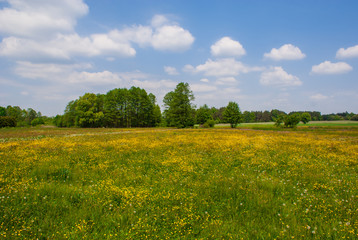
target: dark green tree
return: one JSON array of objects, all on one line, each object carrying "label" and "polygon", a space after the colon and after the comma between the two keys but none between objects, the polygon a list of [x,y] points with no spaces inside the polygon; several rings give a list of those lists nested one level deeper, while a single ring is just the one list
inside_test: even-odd
[{"label": "dark green tree", "polygon": [[6,108],[0,106],[0,116],[6,116]]},{"label": "dark green tree", "polygon": [[166,94],[163,100],[165,109],[164,114],[167,125],[175,127],[182,128],[194,125],[194,107],[192,101],[195,99],[193,94],[188,83],[181,82],[176,86],[175,90]]},{"label": "dark green tree", "polygon": [[209,120],[212,120],[211,109],[205,104],[199,108],[196,112],[196,123],[199,124],[203,124]]},{"label": "dark green tree", "polygon": [[301,114],[301,121],[305,124],[307,124],[310,120],[311,122],[311,115],[307,112],[305,112]]},{"label": "dark green tree", "polygon": [[242,115],[239,106],[236,102],[229,102],[224,112],[224,120],[228,123],[230,123],[231,128],[235,128],[238,124],[242,122]]},{"label": "dark green tree", "polygon": [[101,110],[102,106],[99,106],[100,102],[96,95],[92,93],[86,93],[78,99],[77,105],[76,108],[76,116],[78,119],[78,123],[80,127],[97,127],[101,126],[101,123],[104,117],[104,115],[102,111]]},{"label": "dark green tree", "polygon": [[296,128],[298,124],[301,120],[301,117],[299,113],[295,113],[287,115],[284,118],[283,123],[284,121],[284,126],[290,128]]}]

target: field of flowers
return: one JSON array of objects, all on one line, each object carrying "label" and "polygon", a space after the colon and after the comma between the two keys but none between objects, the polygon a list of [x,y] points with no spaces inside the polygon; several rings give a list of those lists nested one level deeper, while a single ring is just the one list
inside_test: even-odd
[{"label": "field of flowers", "polygon": [[358,239],[358,129],[340,129],[333,131],[270,131],[235,129],[61,129],[0,131],[0,239],[216,239]]}]

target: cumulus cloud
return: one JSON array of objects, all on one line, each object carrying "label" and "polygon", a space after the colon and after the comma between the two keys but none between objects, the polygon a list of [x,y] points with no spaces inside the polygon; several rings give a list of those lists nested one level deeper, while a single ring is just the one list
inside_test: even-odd
[{"label": "cumulus cloud", "polygon": [[[46,0],[37,0],[29,4],[28,1],[20,0],[9,0],[11,8],[7,8],[0,10],[0,30],[5,36],[0,43],[0,56],[4,56],[19,59],[39,59],[43,58],[48,59],[71,59],[77,56],[93,57],[100,56],[110,57],[112,60],[116,57],[133,57],[136,55],[135,44],[140,47],[152,47],[157,50],[174,52],[188,50],[194,41],[194,38],[189,31],[183,28],[176,23],[169,21],[165,16],[159,15],[155,15],[152,20],[152,25],[147,26],[135,25],[121,29],[114,29],[106,33],[94,34],[87,36],[81,36],[74,31],[74,27],[76,23],[76,19],[81,16],[87,14],[89,7],[80,0],[66,0],[62,1]],[[29,15],[33,18],[32,22],[25,18],[14,15],[8,16],[9,12],[15,12],[19,15]],[[64,24],[62,25],[54,23],[54,20]],[[48,22],[44,16],[51,18]]]},{"label": "cumulus cloud", "polygon": [[319,101],[328,99],[328,97],[319,93],[317,94],[313,94],[315,95],[310,96],[310,99]]},{"label": "cumulus cloud", "polygon": [[0,45],[0,55],[15,58],[43,58],[66,59],[76,56],[82,56],[91,57],[103,55],[126,57],[131,57],[135,56],[136,52],[134,48],[132,48],[130,44],[114,41],[105,34],[96,34],[83,38],[76,34],[64,35],[60,34],[51,40],[43,42],[35,40],[14,37],[4,38]]},{"label": "cumulus cloud", "polygon": [[304,53],[303,54],[299,48],[291,44],[286,44],[282,46],[279,49],[273,48],[270,53],[266,53],[265,52],[264,57],[270,59],[277,61],[282,60],[297,60],[305,58],[306,55]]},{"label": "cumulus cloud", "polygon": [[0,33],[12,36],[16,36],[38,38],[43,36],[60,32],[73,32],[78,18],[87,14],[88,12],[88,6],[81,0],[64,0],[60,1],[56,0],[38,0],[34,1],[22,0],[7,0],[10,6],[11,7],[0,10]]},{"label": "cumulus cloud", "polygon": [[211,53],[213,56],[220,57],[238,57],[242,56],[246,54],[246,52],[242,45],[237,41],[233,40],[229,37],[224,37],[211,46]]},{"label": "cumulus cloud", "polygon": [[187,65],[184,67],[184,71],[188,72],[197,73],[204,73],[204,75],[209,76],[223,77],[226,76],[236,76],[240,74],[241,73],[246,73],[254,71],[258,71],[262,70],[262,68],[256,67],[250,67],[245,65],[241,62],[237,61],[233,58],[225,58],[223,59],[219,59],[215,61],[211,60],[212,59],[207,60],[204,64],[199,65],[196,67],[190,66],[192,65]]},{"label": "cumulus cloud", "polygon": [[347,48],[348,49],[341,48],[337,51],[336,56],[336,57],[341,59],[344,58],[351,58],[358,57],[358,45],[355,45],[355,46]]},{"label": "cumulus cloud", "polygon": [[204,78],[203,78],[199,80],[202,82],[207,83],[211,82],[208,80],[210,79]]},{"label": "cumulus cloud", "polygon": [[312,66],[312,71],[310,72],[317,74],[324,74],[328,75],[333,74],[341,74],[346,73],[352,70],[353,68],[348,64],[344,62],[341,62],[333,63],[329,61],[326,61],[322,63],[321,64]]},{"label": "cumulus cloud", "polygon": [[273,67],[270,69],[262,73],[260,79],[260,83],[265,86],[287,87],[294,86],[298,86],[302,85],[302,83],[299,78],[290,74],[289,74],[285,71],[284,71],[282,67]]},{"label": "cumulus cloud", "polygon": [[155,49],[165,51],[165,50],[174,51],[183,51],[189,49],[193,42],[194,42],[194,38],[188,30],[186,30],[179,26],[171,25],[166,25],[161,27],[157,28],[152,38],[152,45]]},{"label": "cumulus cloud", "polygon": [[165,72],[170,75],[177,75],[179,74],[176,68],[174,67],[169,66],[165,66],[164,69]]},{"label": "cumulus cloud", "polygon": [[70,84],[86,83],[87,84],[95,85],[112,84],[112,85],[121,83],[122,79],[117,73],[113,73],[109,71],[95,72],[89,72],[83,70],[92,68],[91,64],[63,64],[41,63],[34,63],[23,61],[19,61],[14,69],[16,74],[24,78],[33,79],[39,79],[44,80],[48,82],[52,82]]}]

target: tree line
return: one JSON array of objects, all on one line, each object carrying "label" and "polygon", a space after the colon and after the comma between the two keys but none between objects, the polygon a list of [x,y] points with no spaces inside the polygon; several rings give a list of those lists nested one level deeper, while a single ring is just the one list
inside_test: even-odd
[{"label": "tree line", "polygon": [[26,109],[22,109],[18,106],[12,106],[10,105],[5,108],[5,107],[0,106],[0,127],[30,126],[34,126],[42,124],[44,124],[47,117],[43,117],[41,113],[42,112],[36,112],[34,109],[30,108]]},{"label": "tree line", "polygon": [[[156,102],[156,97],[151,93],[148,94],[145,90],[138,87],[124,88],[117,88],[109,91],[105,94],[86,93],[75,100],[69,102],[66,107],[63,115],[58,115],[52,119],[54,124],[59,127],[112,127],[119,128],[142,127],[151,127],[162,126],[183,128],[184,127],[191,127],[197,124],[204,127],[212,127],[216,124],[221,123],[230,123],[231,127],[235,127],[240,123],[269,122],[275,122],[277,126],[293,127],[301,121],[305,123],[309,121],[330,120],[358,120],[358,115],[346,112],[334,114],[329,114],[323,115],[319,112],[315,111],[307,111],[284,113],[286,112],[276,109],[269,111],[241,111],[237,102],[229,102],[227,106],[218,108],[210,107],[205,104],[197,109],[193,102],[195,99],[194,95],[190,88],[189,84],[180,82],[173,91],[167,93],[163,99],[164,109],[162,113],[159,106]],[[13,126],[24,126],[44,124],[49,118],[30,108],[26,110],[16,106],[9,106],[5,107],[0,107],[0,127]]]}]

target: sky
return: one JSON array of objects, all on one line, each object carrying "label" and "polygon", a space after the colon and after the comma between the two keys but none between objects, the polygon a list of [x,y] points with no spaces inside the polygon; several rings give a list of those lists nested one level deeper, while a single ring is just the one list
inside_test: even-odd
[{"label": "sky", "polygon": [[160,106],[166,93],[173,91],[179,82],[188,82],[194,94],[196,106],[222,107],[233,101],[238,103],[242,111],[260,111],[278,109],[286,112],[297,111],[319,111],[325,114],[349,111],[358,114],[358,1],[354,0],[200,0],[60,0],[0,0],[0,106],[19,106],[24,109],[32,108],[48,116],[63,114],[67,103],[86,93],[105,93],[115,88],[140,87],[155,95]]}]

